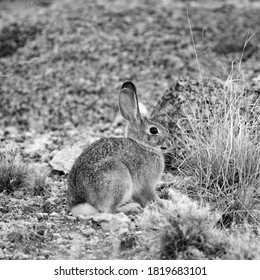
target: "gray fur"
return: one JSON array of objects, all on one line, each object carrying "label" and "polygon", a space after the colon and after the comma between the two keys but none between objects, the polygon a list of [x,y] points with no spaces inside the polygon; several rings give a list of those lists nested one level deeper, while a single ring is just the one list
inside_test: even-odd
[{"label": "gray fur", "polygon": [[[169,144],[169,135],[167,130],[162,126],[156,123],[141,117],[138,104],[137,93],[125,88],[120,92],[119,105],[122,116],[128,120],[127,138],[103,138],[86,148],[75,162],[70,172],[68,179],[68,205],[72,213],[79,215],[84,215],[88,216],[98,212],[113,213],[121,212],[130,213],[136,213],[150,201],[155,201],[162,203],[155,191],[156,186],[164,169],[164,160],[161,147]],[[155,135],[148,132],[151,126],[156,126],[160,133]]]}]

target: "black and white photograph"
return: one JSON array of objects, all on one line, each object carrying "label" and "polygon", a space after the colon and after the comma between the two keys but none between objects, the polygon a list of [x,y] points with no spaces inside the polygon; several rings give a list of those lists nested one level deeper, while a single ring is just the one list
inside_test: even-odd
[{"label": "black and white photograph", "polygon": [[[143,277],[166,275],[163,279],[181,275],[207,275],[207,267],[195,261],[253,261],[260,259],[260,0],[255,0],[56,0],[0,0],[0,266],[8,261],[45,261],[64,260],[107,261],[152,261]],[[53,275],[77,275],[75,271],[57,266]],[[156,261],[172,261],[172,266],[156,267]],[[184,261],[177,268],[173,261]],[[185,260],[195,264],[185,267]]]}]

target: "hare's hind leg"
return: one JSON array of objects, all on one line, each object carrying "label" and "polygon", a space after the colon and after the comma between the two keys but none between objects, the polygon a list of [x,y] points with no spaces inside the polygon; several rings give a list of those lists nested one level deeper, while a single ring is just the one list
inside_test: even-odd
[{"label": "hare's hind leg", "polygon": [[97,213],[99,213],[99,211],[94,207],[88,203],[81,203],[83,204],[79,204],[73,207],[72,208],[70,212],[75,215],[78,216],[82,215],[83,216],[88,216],[86,217],[93,215]]},{"label": "hare's hind leg", "polygon": [[98,177],[100,181],[98,184],[102,186],[102,192],[99,193],[99,199],[95,205],[99,212],[114,213],[123,212],[127,214],[132,213],[139,213],[141,209],[139,204],[132,201],[133,190],[133,186],[132,177],[129,170],[125,164],[117,161],[113,159],[108,159],[102,167],[103,167]]}]

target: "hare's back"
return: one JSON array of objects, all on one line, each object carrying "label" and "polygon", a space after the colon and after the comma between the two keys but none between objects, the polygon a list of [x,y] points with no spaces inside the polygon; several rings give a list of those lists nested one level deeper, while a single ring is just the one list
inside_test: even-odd
[{"label": "hare's back", "polygon": [[88,164],[93,164],[93,163],[113,157],[113,158],[122,157],[123,154],[130,149],[133,150],[134,146],[131,139],[125,138],[114,138],[110,137],[112,138],[102,138],[99,140],[95,142],[84,150],[78,159],[78,163],[83,162],[81,163]]}]

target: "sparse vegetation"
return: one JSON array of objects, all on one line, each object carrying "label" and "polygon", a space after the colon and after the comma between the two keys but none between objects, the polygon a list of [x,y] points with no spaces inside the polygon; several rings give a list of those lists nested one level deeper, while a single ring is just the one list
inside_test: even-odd
[{"label": "sparse vegetation", "polygon": [[244,98],[243,85],[238,85],[234,83],[232,87],[226,88],[226,96],[223,100],[222,108],[222,112],[216,111],[208,120],[199,116],[187,116],[189,124],[189,132],[182,128],[183,134],[184,148],[186,152],[186,156],[180,168],[181,174],[192,177],[195,181],[187,187],[187,191],[191,197],[197,200],[210,203],[211,207],[222,212],[226,221],[223,220],[225,226],[239,222],[249,221],[259,225],[260,221],[260,198],[259,187],[260,165],[259,161],[260,151],[258,127],[258,104],[251,104]]},{"label": "sparse vegetation", "polygon": [[7,194],[11,194],[18,190],[22,191],[25,193],[30,193],[33,195],[37,195],[41,194],[45,192],[46,180],[48,175],[46,172],[40,173],[36,171],[29,167],[27,163],[23,159],[23,158],[17,149],[7,149],[0,152],[0,193],[3,192]]},{"label": "sparse vegetation", "polygon": [[216,227],[219,217],[219,213],[215,211],[211,211],[209,207],[204,207],[200,206],[194,201],[190,200],[187,196],[171,190],[170,197],[170,202],[167,208],[163,209],[159,209],[156,205],[152,205],[144,211],[140,220],[141,234],[139,234],[138,253],[137,258],[148,259],[260,259],[260,253],[259,242],[249,229],[244,230],[243,234],[236,231],[228,233]]},{"label": "sparse vegetation", "polygon": [[6,192],[8,195],[18,189],[22,189],[27,187],[28,179],[28,167],[21,159],[21,158],[16,150],[12,150],[8,151],[0,152],[0,192]]},{"label": "sparse vegetation", "polygon": [[[259,31],[259,6],[251,1],[242,0],[236,5],[231,1],[210,1],[190,0],[189,12],[190,26],[187,21],[186,1],[126,1],[122,0],[106,1],[17,0],[11,1],[0,1],[0,195],[0,259],[109,259],[113,258],[130,259],[260,259],[259,223],[260,219],[259,158],[260,153],[258,124],[259,106],[259,81],[252,86],[251,79],[259,76]],[[173,180],[165,183],[157,190],[162,199],[170,199],[169,204],[164,210],[150,204],[140,216],[110,215],[91,219],[77,218],[68,213],[66,206],[66,174],[62,173],[63,163],[70,160],[65,156],[60,168],[48,171],[50,162],[61,149],[64,155],[67,148],[74,147],[77,151],[100,137],[123,136],[123,122],[116,117],[118,110],[116,101],[120,86],[125,80],[132,80],[140,89],[140,100],[150,109],[157,103],[154,113],[162,114],[174,136],[175,150],[180,154],[177,160],[170,158],[168,171],[172,173]],[[225,79],[233,66],[232,61],[241,59],[241,51],[244,51],[243,61],[244,73],[234,69],[225,84],[218,79]],[[246,35],[251,39],[247,47],[243,46]],[[194,46],[189,38],[192,27]],[[195,44],[197,61],[194,56]],[[247,87],[245,80],[251,81]],[[12,143],[13,151],[8,148]],[[180,129],[177,136],[177,125]]]}]

